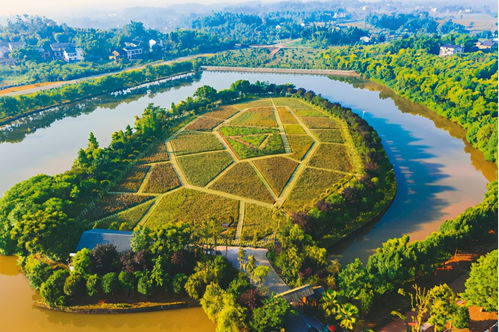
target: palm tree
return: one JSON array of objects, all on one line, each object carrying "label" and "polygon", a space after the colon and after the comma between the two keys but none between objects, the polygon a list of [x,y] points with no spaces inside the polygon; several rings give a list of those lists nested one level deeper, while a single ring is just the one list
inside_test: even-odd
[{"label": "palm tree", "polygon": [[328,291],[324,293],[320,301],[321,301],[321,306],[324,311],[325,312],[327,317],[331,317],[337,314],[340,304],[338,300],[338,292],[332,290],[328,290]]}]

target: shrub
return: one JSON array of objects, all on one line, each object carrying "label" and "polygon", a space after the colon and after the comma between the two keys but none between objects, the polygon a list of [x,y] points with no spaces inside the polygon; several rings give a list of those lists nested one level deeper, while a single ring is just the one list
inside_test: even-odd
[{"label": "shrub", "polygon": [[55,271],[40,287],[40,294],[45,302],[52,307],[57,307],[62,306],[66,304],[66,295],[64,292],[64,285],[69,273],[67,270],[60,269]]},{"label": "shrub", "polygon": [[102,278],[102,289],[105,294],[112,294],[116,293],[119,289],[120,284],[118,278],[118,274],[115,272],[111,272],[104,274]]},{"label": "shrub", "polygon": [[87,277],[86,286],[87,293],[89,296],[93,296],[98,294],[100,292],[101,288],[101,280],[97,274],[92,274]]},{"label": "shrub", "polygon": [[63,289],[65,294],[68,296],[76,298],[81,296],[85,294],[86,292],[86,288],[84,276],[82,274],[72,271],[66,279],[64,284],[64,288]]}]

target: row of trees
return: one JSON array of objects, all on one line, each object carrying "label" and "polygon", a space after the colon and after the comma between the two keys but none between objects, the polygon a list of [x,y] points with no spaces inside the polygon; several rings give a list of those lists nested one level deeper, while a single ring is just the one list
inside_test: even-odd
[{"label": "row of trees", "polygon": [[24,114],[24,113],[57,105],[101,94],[109,93],[138,85],[142,83],[157,80],[169,76],[191,71],[196,70],[197,66],[194,62],[188,61],[153,66],[149,65],[144,68],[110,75],[95,79],[67,85],[57,88],[40,91],[26,95],[0,97],[0,121]]}]

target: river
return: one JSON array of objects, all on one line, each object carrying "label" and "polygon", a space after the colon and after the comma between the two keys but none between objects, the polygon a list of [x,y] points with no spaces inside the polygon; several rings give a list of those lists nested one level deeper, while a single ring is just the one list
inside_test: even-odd
[{"label": "river", "polygon": [[[322,76],[287,74],[276,74],[217,72],[204,72],[200,78],[181,86],[131,98],[118,102],[97,104],[84,112],[72,112],[71,107],[65,109],[71,116],[56,116],[38,129],[22,132],[4,132],[0,146],[0,195],[15,183],[40,173],[55,174],[69,169],[78,149],[85,146],[89,132],[93,131],[102,146],[109,143],[112,132],[123,128],[151,102],[166,107],[189,96],[201,85],[210,85],[218,89],[228,88],[234,80],[243,79],[287,83],[312,90],[335,102],[339,102],[365,118],[379,133],[396,172],[398,189],[396,198],[389,210],[377,223],[342,244],[334,253],[343,263],[358,257],[364,259],[385,240],[407,233],[413,240],[422,239],[437,228],[445,219],[452,218],[471,206],[481,201],[487,182],[497,178],[497,169],[495,164],[484,161],[482,154],[463,141],[464,131],[458,126],[434,114],[423,107],[396,96],[389,90],[378,84],[357,79],[337,80]],[[7,325],[6,331],[89,331],[100,330],[125,332],[134,330],[147,331],[209,331],[215,329],[199,308],[142,314],[116,315],[86,315],[70,314],[41,310],[32,306],[33,293],[22,275],[16,270],[14,257],[0,257],[0,291],[3,295],[0,301],[0,309]],[[36,114],[30,121],[22,120],[25,127],[36,124],[37,118]]]}]

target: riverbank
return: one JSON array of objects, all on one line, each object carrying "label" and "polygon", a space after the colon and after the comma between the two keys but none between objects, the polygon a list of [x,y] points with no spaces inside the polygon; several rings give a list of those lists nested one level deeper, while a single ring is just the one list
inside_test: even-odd
[{"label": "riverbank", "polygon": [[200,66],[201,70],[211,71],[232,72],[242,72],[265,73],[290,74],[319,75],[347,76],[352,77],[361,77],[361,75],[352,70],[334,70],[312,69],[297,69],[279,68],[257,67],[242,67],[220,66]]},{"label": "riverbank", "polygon": [[154,302],[112,303],[102,302],[95,304],[79,305],[56,307],[51,307],[41,301],[36,301],[35,304],[38,307],[43,309],[52,310],[69,313],[94,314],[112,314],[135,313],[140,313],[160,311],[180,309],[201,306],[197,302],[190,300],[184,300],[186,301],[164,302]]}]

